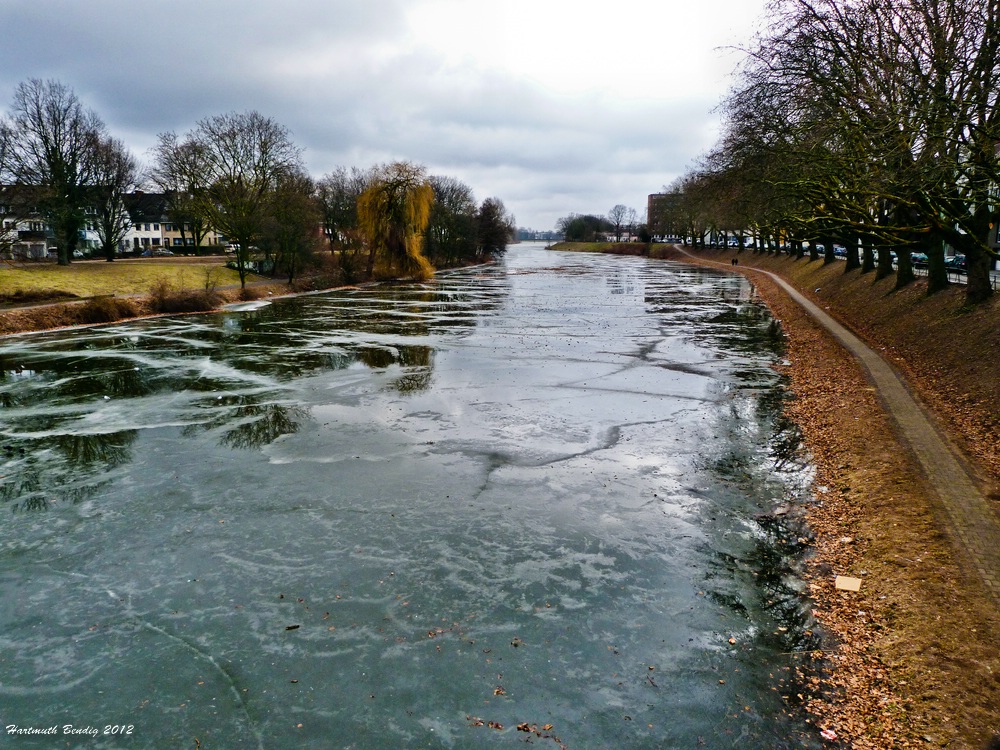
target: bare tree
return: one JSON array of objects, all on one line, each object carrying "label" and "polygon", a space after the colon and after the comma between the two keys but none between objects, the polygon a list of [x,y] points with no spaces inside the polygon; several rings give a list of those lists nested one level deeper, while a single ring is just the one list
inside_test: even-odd
[{"label": "bare tree", "polygon": [[125,205],[125,196],[134,191],[139,181],[139,169],[137,161],[121,140],[106,137],[101,140],[97,149],[93,183],[91,193],[96,204],[97,213],[96,230],[102,244],[102,251],[107,261],[113,261],[118,248],[131,227],[131,220]]},{"label": "bare tree", "polygon": [[95,175],[96,155],[106,129],[104,124],[93,111],[85,108],[70,88],[54,80],[29,79],[17,85],[7,125],[9,129],[8,168],[15,184],[36,193],[40,206],[57,232],[59,264],[69,264],[78,243],[79,232],[85,225],[84,212],[87,186],[92,184]]},{"label": "bare tree", "polygon": [[[997,222],[996,187],[1000,179],[1000,111],[1000,0],[777,0],[772,6],[771,26],[752,50],[740,84],[729,100],[723,150],[734,164],[755,151],[769,160],[760,174],[772,199],[760,208],[777,209],[784,233],[825,243],[829,260],[834,239],[843,239],[849,250],[847,267],[875,268],[877,278],[895,273],[897,288],[913,280],[909,251],[920,249],[930,257],[929,292],[948,284],[944,269],[944,243],[968,256],[967,300],[978,303],[990,296],[989,263],[998,256],[990,244],[990,230]],[[883,249],[876,268],[870,246],[876,243]],[[895,270],[888,256],[890,248],[899,256]],[[859,245],[865,248],[863,263],[857,256]]]},{"label": "bare tree", "polygon": [[622,204],[616,204],[609,212],[607,217],[608,221],[612,224],[615,236],[615,241],[620,243],[622,235],[622,231],[627,221],[629,208]]},{"label": "bare tree", "polygon": [[638,212],[633,208],[629,207],[627,210],[624,222],[624,227],[630,236],[635,234],[638,221]]},{"label": "bare tree", "polygon": [[341,166],[336,168],[318,181],[316,185],[316,194],[321,206],[324,231],[332,251],[351,249],[356,249],[358,221],[357,208],[358,199],[372,183],[373,175],[371,170],[363,170],[356,167],[346,168]]},{"label": "bare tree", "polygon": [[287,129],[256,111],[220,115],[201,120],[189,140],[199,148],[207,165],[209,178],[205,191],[197,196],[200,210],[210,220],[210,224],[236,244],[236,261],[241,283],[245,287],[252,252],[262,237],[265,219],[272,194],[281,180],[288,175],[302,171],[301,152],[291,141]]},{"label": "bare tree", "polygon": [[516,221],[514,216],[508,212],[502,201],[495,196],[484,200],[480,207],[477,216],[479,249],[481,253],[494,257],[502,255],[505,251],[516,230]]},{"label": "bare tree", "polygon": [[282,270],[290,284],[320,243],[319,231],[321,215],[321,210],[315,194],[315,183],[304,171],[289,171],[280,175],[273,190],[261,239],[261,247],[274,260],[275,268]]},{"label": "bare tree", "polygon": [[571,214],[559,219],[557,223],[557,228],[566,241],[595,242],[598,234],[606,231],[612,227],[605,217],[592,215]]},{"label": "bare tree", "polygon": [[150,173],[150,180],[157,189],[165,195],[168,214],[180,232],[182,243],[186,246],[189,231],[195,248],[201,247],[211,228],[206,219],[202,200],[210,181],[210,169],[202,144],[189,138],[182,141],[175,133],[163,133],[158,136],[157,144],[152,149],[153,164]]},{"label": "bare tree", "polygon": [[[0,222],[4,222],[0,226],[0,256],[13,256],[14,249],[19,239],[16,228],[16,210],[12,202],[12,191],[5,184],[12,181],[9,169],[9,151],[11,144],[12,133],[8,125],[4,120],[0,119],[0,207]],[[5,220],[13,221],[10,228]]]},{"label": "bare tree", "polygon": [[426,232],[425,254],[432,263],[450,264],[462,259],[474,258],[478,250],[477,223],[477,207],[472,189],[462,181],[449,177],[433,176],[428,179],[434,191],[434,200]]}]

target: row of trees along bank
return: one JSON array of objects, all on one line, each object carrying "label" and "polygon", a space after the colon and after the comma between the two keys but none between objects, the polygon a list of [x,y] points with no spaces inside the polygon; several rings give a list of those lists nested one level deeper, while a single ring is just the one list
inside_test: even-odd
[{"label": "row of trees along bank", "polygon": [[334,255],[347,281],[356,280],[363,269],[369,277],[377,271],[426,278],[436,264],[452,264],[503,253],[513,234],[515,223],[499,198],[489,198],[477,205],[470,187],[453,178],[428,176],[424,167],[404,161],[362,169],[338,168],[316,181],[306,171],[300,150],[285,127],[255,111],[208,116],[182,137],[172,132],[160,134],[144,167],[121,140],[111,138],[103,121],[61,82],[32,79],[17,85],[10,110],[0,122],[0,179],[6,216],[42,219],[56,234],[59,264],[70,263],[82,229],[91,223],[100,239],[106,259],[112,260],[131,225],[125,198],[141,187],[164,193],[168,220],[199,248],[211,230],[224,234],[235,250],[235,260],[243,285],[253,260],[262,257],[291,280],[324,245]]},{"label": "row of trees along bank", "polygon": [[[722,108],[725,116],[721,139],[699,166],[667,188],[653,233],[700,237],[714,231],[753,236],[758,252],[785,249],[802,256],[804,242],[824,245],[827,261],[832,261],[835,242],[847,248],[847,269],[875,270],[877,279],[895,273],[897,288],[914,280],[909,252],[925,252],[929,261],[929,293],[946,287],[945,247],[967,256],[967,301],[982,302],[992,294],[989,270],[996,253],[1000,167],[1000,0],[776,0],[770,8],[766,30],[758,35]],[[890,253],[877,250],[895,250],[898,265],[894,270]]]}]

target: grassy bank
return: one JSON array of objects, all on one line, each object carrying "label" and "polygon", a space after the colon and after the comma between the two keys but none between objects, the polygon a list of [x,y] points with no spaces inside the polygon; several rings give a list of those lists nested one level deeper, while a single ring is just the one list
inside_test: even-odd
[{"label": "grassy bank", "polygon": [[287,285],[262,281],[251,275],[253,286],[241,291],[237,272],[224,266],[226,259],[220,257],[203,258],[118,260],[112,263],[101,261],[81,262],[63,266],[52,263],[9,263],[0,265],[0,335],[109,322],[130,318],[160,314],[211,310],[221,304],[243,298],[287,292]]},{"label": "grassy bank", "polygon": [[553,244],[550,249],[566,251],[583,252],[597,253],[604,252],[610,247],[611,243],[597,243],[575,242],[566,242],[564,241]]},{"label": "grassy bank", "polygon": [[52,263],[0,263],[0,335],[112,322],[123,319],[162,314],[210,311],[225,303],[264,297],[333,289],[362,282],[400,280],[397,271],[377,264],[370,279],[330,253],[318,253],[292,282],[248,274],[246,288],[241,288],[238,272],[224,265],[228,259],[218,256],[172,258],[124,259],[110,263],[103,261],[81,262],[62,267]]},{"label": "grassy bank", "polygon": [[237,271],[225,267],[226,258],[214,257],[210,259],[174,260],[151,259],[77,262],[64,267],[53,263],[11,263],[0,265],[0,305],[9,305],[21,302],[41,302],[48,299],[81,298],[110,295],[126,296],[146,294],[155,285],[164,282],[178,289],[208,289],[240,284]]}]

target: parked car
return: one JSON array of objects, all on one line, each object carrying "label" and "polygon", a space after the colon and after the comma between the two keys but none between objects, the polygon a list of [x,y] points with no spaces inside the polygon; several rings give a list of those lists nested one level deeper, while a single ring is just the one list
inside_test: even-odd
[{"label": "parked car", "polygon": [[153,255],[163,257],[169,256],[173,256],[174,254],[173,252],[164,248],[154,250]]},{"label": "parked car", "polygon": [[847,251],[845,247],[840,245],[834,245],[834,256],[840,258],[847,258]]},{"label": "parked car", "polygon": [[958,273],[965,273],[967,269],[966,255],[953,255],[955,256],[950,256],[945,259],[945,266],[948,270],[957,272]]},{"label": "parked car", "polygon": [[929,263],[928,257],[925,253],[917,252],[911,252],[910,256],[911,264],[915,267],[927,267]]}]

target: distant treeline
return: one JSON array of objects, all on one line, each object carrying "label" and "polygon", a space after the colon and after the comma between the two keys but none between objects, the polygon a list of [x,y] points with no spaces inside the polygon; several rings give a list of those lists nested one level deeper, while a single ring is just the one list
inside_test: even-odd
[{"label": "distant treeline", "polygon": [[360,169],[339,168],[317,180],[306,173],[301,149],[293,143],[287,128],[253,110],[203,118],[187,134],[161,133],[144,167],[123,141],[111,137],[101,117],[83,105],[71,88],[57,81],[30,79],[17,85],[9,112],[0,119],[0,182],[5,187],[0,211],[7,220],[0,236],[0,252],[18,243],[18,225],[43,225],[55,236],[60,264],[69,264],[85,227],[97,232],[106,258],[111,261],[132,223],[124,198],[141,187],[167,196],[165,220],[179,227],[199,245],[211,229],[226,237],[244,284],[251,264],[261,256],[291,279],[322,249],[331,250],[345,277],[383,273],[424,278],[436,264],[451,264],[504,253],[516,226],[499,197],[477,203],[470,187],[451,177],[428,176],[423,166],[403,161]]}]

